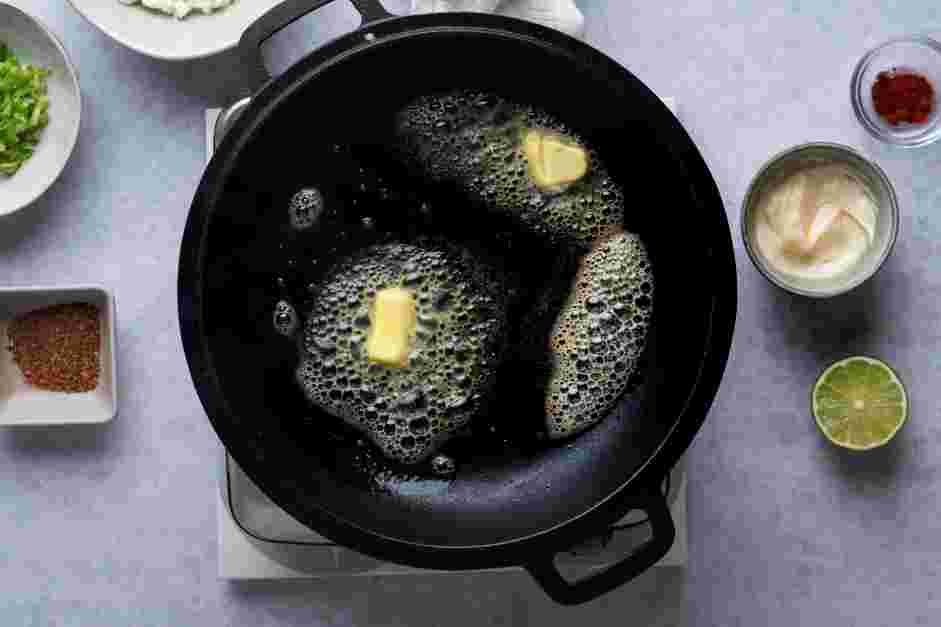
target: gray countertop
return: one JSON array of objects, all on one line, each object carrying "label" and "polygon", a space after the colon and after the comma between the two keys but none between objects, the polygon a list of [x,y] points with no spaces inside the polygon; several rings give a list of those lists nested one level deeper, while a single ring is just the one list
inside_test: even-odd
[{"label": "gray countertop", "polygon": [[[869,140],[852,116],[847,89],[853,65],[865,50],[890,35],[941,28],[941,14],[933,2],[747,2],[740,0],[629,2],[582,0],[589,42],[616,58],[662,95],[676,96],[683,121],[713,170],[733,224],[750,177],[767,157],[786,146],[809,140],[839,141],[860,148],[884,167],[897,188],[902,210],[900,239],[893,256],[877,278],[848,296],[821,303],[802,300],[775,291],[752,269],[735,234],[739,268],[740,308],[733,352],[719,397],[690,454],[688,570],[661,569],[592,604],[575,609],[554,607],[524,574],[348,579],[323,582],[229,584],[216,579],[215,510],[217,443],[190,383],[179,339],[175,295],[177,251],[187,209],[203,168],[203,109],[227,103],[237,94],[240,70],[231,55],[181,65],[155,61],[123,49],[83,21],[61,0],[14,0],[28,6],[62,37],[80,71],[86,109],[79,146],[65,175],[34,207],[0,223],[0,285],[95,282],[115,289],[118,306],[120,409],[114,424],[103,428],[4,430],[0,439],[0,625],[460,625],[627,624],[640,607],[649,607],[663,625],[912,625],[941,623],[941,534],[938,475],[941,470],[941,256],[941,145],[910,151],[888,149]],[[808,413],[808,391],[818,372],[833,359],[856,352],[882,356],[894,364],[910,388],[913,419],[889,447],[866,455],[845,455],[821,440]],[[336,5],[274,43],[273,65],[283,67],[310,44],[354,25],[352,8]]]}]

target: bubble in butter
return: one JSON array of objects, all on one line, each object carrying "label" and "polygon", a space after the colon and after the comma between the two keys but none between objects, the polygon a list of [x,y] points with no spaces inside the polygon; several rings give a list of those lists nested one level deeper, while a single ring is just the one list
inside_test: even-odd
[{"label": "bubble in butter", "polygon": [[752,239],[771,269],[790,278],[815,281],[836,279],[849,274],[873,243],[879,207],[866,186],[846,165],[829,163],[808,166],[774,181],[764,190],[755,206],[752,222]]},{"label": "bubble in butter", "polygon": [[370,312],[371,326],[366,344],[369,361],[388,367],[402,368],[408,366],[408,360],[416,325],[416,309],[414,296],[408,289],[396,287],[378,290]]}]

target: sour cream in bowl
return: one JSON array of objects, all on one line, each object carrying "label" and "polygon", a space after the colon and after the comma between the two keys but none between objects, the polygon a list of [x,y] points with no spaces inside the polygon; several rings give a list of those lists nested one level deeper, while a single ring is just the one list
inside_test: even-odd
[{"label": "sour cream in bowl", "polygon": [[756,267],[769,281],[790,292],[813,297],[827,297],[846,292],[862,283],[877,271],[889,254],[897,236],[898,224],[898,208],[894,190],[882,170],[847,146],[817,143],[799,146],[775,156],[757,174],[746,196],[742,213],[742,231],[746,249]]}]

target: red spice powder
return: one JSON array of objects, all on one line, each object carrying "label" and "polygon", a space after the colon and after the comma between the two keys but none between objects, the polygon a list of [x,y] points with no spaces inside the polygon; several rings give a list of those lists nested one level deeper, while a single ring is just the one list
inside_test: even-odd
[{"label": "red spice powder", "polygon": [[39,309],[17,317],[9,326],[8,333],[14,360],[22,372],[27,383],[41,389],[62,392],[87,392],[97,388],[100,371],[99,359],[100,339],[99,311],[95,305],[80,303],[72,303]]},{"label": "red spice powder", "polygon": [[926,78],[916,73],[893,70],[879,72],[872,88],[873,103],[877,113],[889,124],[895,126],[903,122],[914,124],[921,124],[927,121],[934,108],[934,88]]}]

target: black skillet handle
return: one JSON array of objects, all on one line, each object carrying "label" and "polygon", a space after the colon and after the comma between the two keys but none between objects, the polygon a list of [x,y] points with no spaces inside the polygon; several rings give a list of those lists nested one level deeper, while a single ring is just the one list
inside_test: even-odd
[{"label": "black skillet handle", "polygon": [[526,568],[551,599],[563,605],[575,605],[592,600],[630,581],[660,561],[672,546],[675,539],[676,531],[665,496],[658,489],[639,497],[634,507],[647,513],[653,536],[622,560],[600,572],[572,582],[566,581],[555,566],[555,554],[551,554],[525,566]]},{"label": "black skillet handle", "polygon": [[[261,88],[271,77],[264,66],[259,46],[276,33],[302,17],[335,0],[285,0],[256,20],[241,36],[238,46],[238,53],[245,68],[249,91],[247,95],[251,95]],[[378,0],[350,0],[362,17],[361,26],[392,16],[383,7]]]}]

